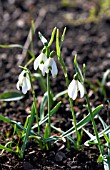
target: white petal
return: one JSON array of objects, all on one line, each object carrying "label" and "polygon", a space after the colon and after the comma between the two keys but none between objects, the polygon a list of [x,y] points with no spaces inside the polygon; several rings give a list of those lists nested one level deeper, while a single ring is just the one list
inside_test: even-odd
[{"label": "white petal", "polygon": [[41,52],[40,61],[40,62],[43,61],[45,62],[47,59],[47,58],[46,54],[42,53]]},{"label": "white petal", "polygon": [[74,100],[75,100],[77,96],[77,92],[78,88],[77,90],[77,84],[76,80],[73,79],[71,83],[69,85],[68,89],[68,93],[69,97],[73,99]]},{"label": "white petal", "polygon": [[52,77],[55,78],[58,72],[57,66],[55,61],[54,60],[53,58],[52,67],[52,71],[51,69]]},{"label": "white petal", "polygon": [[17,89],[20,90],[20,85],[19,80],[16,85]]},{"label": "white petal", "polygon": [[38,67],[40,62],[40,57],[39,59],[40,55],[35,59],[34,64],[34,70],[37,70]]},{"label": "white petal", "polygon": [[52,67],[53,59],[52,58],[48,58],[46,62],[45,61],[45,65],[47,68]]},{"label": "white petal", "polygon": [[43,63],[41,64],[39,64],[39,68],[41,71],[42,73],[44,65]]},{"label": "white petal", "polygon": [[45,63],[43,67],[42,71],[43,77],[45,74],[46,73],[50,72],[49,71],[48,66],[47,68],[47,63]]},{"label": "white petal", "polygon": [[25,78],[23,82],[22,89],[22,93],[25,94],[27,93],[28,88],[26,78]]},{"label": "white petal", "polygon": [[23,70],[20,74],[18,78],[19,80],[19,82],[21,85],[24,78],[25,70]]},{"label": "white petal", "polygon": [[48,58],[45,62],[43,68],[42,73],[44,76],[46,72],[47,74],[49,71],[49,67],[52,67],[52,62],[51,58]]},{"label": "white petal", "polygon": [[78,81],[78,89],[80,92],[80,98],[83,98],[84,94],[84,88],[82,84]]},{"label": "white petal", "polygon": [[27,78],[26,78],[27,90],[30,90],[31,88],[30,80]]}]

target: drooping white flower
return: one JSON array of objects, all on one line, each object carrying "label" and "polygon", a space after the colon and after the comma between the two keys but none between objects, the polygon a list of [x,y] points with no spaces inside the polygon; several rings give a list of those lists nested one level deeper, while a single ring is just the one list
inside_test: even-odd
[{"label": "drooping white flower", "polygon": [[34,64],[34,70],[37,70],[38,66],[41,71],[42,71],[44,66],[45,61],[47,60],[47,56],[43,53],[41,51],[41,54],[35,59]]},{"label": "drooping white flower", "polygon": [[28,74],[24,69],[20,74],[18,78],[18,81],[16,85],[16,86],[19,91],[21,86],[22,90],[22,93],[25,94],[26,94],[29,89],[30,91],[31,86],[29,76]]},{"label": "drooping white flower", "polygon": [[43,70],[42,74],[43,73],[44,76],[46,74],[44,73],[49,73],[49,69],[50,70],[53,78],[55,78],[58,73],[58,71],[56,63],[53,58],[49,57],[44,64]]},{"label": "drooping white flower", "polygon": [[84,88],[82,84],[77,80],[75,80],[73,79],[71,83],[69,85],[68,89],[68,93],[69,97],[73,99],[74,101],[77,97],[78,93],[79,90],[80,92],[80,97],[81,99],[84,95]]}]

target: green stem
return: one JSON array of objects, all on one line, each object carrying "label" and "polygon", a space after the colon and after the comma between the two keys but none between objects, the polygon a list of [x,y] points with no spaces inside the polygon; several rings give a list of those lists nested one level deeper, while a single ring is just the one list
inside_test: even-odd
[{"label": "green stem", "polygon": [[98,143],[98,147],[101,155],[103,155],[103,151],[101,145],[100,140],[97,129],[95,121],[93,116],[92,111],[90,104],[90,103],[86,89],[84,85],[83,83],[83,85],[85,89],[85,95],[88,107],[88,110],[90,114],[92,123],[94,130],[95,135]]},{"label": "green stem", "polygon": [[32,63],[35,59],[34,57],[30,59],[25,66],[26,67]]},{"label": "green stem", "polygon": [[[75,128],[77,139],[77,148],[79,148],[79,133],[77,128],[77,124],[76,117],[74,112],[74,108],[72,99],[69,97],[69,100],[72,114],[73,120],[73,121]],[[67,73],[65,73],[66,77],[65,75],[66,83],[67,89],[69,85],[69,81]],[[66,68],[65,69],[66,71]]]},{"label": "green stem", "polygon": [[40,129],[39,122],[38,111],[36,105],[37,102],[36,101],[35,92],[33,87],[31,74],[29,70],[29,75],[31,86],[33,98],[34,105],[35,111],[36,119],[38,126],[38,134],[40,134]]},{"label": "green stem", "polygon": [[[66,67],[63,59],[61,55],[61,48],[62,44],[60,44],[59,39],[59,29],[57,29],[56,38],[56,52],[57,50],[58,59],[60,63],[63,70],[66,82],[66,83],[67,89],[69,85],[69,81]],[[79,146],[79,134],[76,124],[77,124],[75,115],[74,110],[73,102],[71,98],[69,98],[69,100],[71,108],[73,120],[76,132],[77,140],[77,149]],[[66,29],[65,28],[61,39],[62,42],[64,39],[65,33]]]},{"label": "green stem", "polygon": [[49,137],[51,133],[51,121],[50,108],[50,77],[48,72],[47,74],[47,85],[48,99],[48,118],[49,116],[48,120],[49,132]]},{"label": "green stem", "polygon": [[[76,117],[74,112],[74,108],[72,99],[69,97],[69,101],[71,109],[73,120],[73,121],[75,128],[77,139],[77,148],[79,148],[79,133],[77,128],[77,124]],[[65,64],[62,58],[61,53],[59,59],[59,60],[63,70],[66,82],[66,83],[67,89],[69,85],[69,81],[67,72]]]}]

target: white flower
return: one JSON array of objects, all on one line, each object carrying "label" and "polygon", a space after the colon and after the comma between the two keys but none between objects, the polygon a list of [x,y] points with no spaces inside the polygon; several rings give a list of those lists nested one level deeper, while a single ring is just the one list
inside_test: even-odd
[{"label": "white flower", "polygon": [[77,80],[75,80],[73,79],[71,83],[69,85],[68,89],[68,93],[69,97],[73,99],[74,101],[77,97],[78,93],[79,90],[80,92],[80,97],[81,99],[84,95],[84,88],[82,84]]},{"label": "white flower", "polygon": [[44,66],[45,61],[47,60],[47,56],[43,53],[42,53],[35,59],[34,64],[34,70],[37,70],[38,66],[41,71],[42,71]]},{"label": "white flower", "polygon": [[30,91],[31,86],[28,73],[24,70],[23,70],[19,76],[18,79],[17,85],[16,86],[19,91],[21,86],[22,88],[22,93],[25,94],[26,94],[29,89]]},{"label": "white flower", "polygon": [[57,66],[55,61],[54,60],[54,59],[49,57],[44,64],[43,71],[42,72],[44,76],[46,74],[44,73],[49,73],[49,69],[50,70],[53,78],[55,78],[58,72]]}]

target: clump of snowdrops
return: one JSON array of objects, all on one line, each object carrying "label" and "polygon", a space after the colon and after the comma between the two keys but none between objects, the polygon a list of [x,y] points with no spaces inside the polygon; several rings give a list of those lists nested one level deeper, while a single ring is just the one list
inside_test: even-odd
[{"label": "clump of snowdrops", "polygon": [[[1,120],[11,124],[14,128],[13,137],[16,133],[22,142],[22,146],[17,145],[15,150],[12,149],[13,141],[9,141],[6,145],[0,145],[0,149],[2,149],[1,155],[5,149],[6,150],[17,153],[21,158],[23,158],[26,145],[30,138],[34,138],[38,144],[41,149],[45,149],[49,150],[52,146],[52,145],[60,140],[67,139],[66,141],[68,144],[67,146],[73,147],[77,150],[81,150],[85,146],[89,146],[90,144],[94,144],[98,147],[100,154],[98,158],[98,162],[103,162],[105,169],[109,168],[110,150],[110,142],[109,135],[110,135],[109,131],[110,127],[105,123],[99,115],[100,110],[102,109],[103,105],[99,105],[93,110],[90,104],[88,93],[86,89],[85,82],[86,65],[84,63],[81,71],[79,67],[77,60],[77,55],[74,56],[73,68],[74,68],[76,73],[73,75],[73,79],[69,80],[66,66],[62,56],[61,51],[66,31],[65,27],[60,39],[59,33],[59,29],[55,27],[52,32],[51,37],[49,42],[39,31],[39,37],[42,43],[42,49],[36,58],[33,51],[31,48],[27,50],[28,53],[32,58],[27,62],[25,66],[20,66],[21,72],[18,77],[18,81],[16,85],[17,89],[23,93],[24,95],[30,91],[32,92],[33,101],[31,109],[30,114],[26,119],[24,126],[19,122],[11,120],[1,115],[0,118]],[[67,94],[70,105],[72,117],[72,127],[66,131],[65,131],[52,125],[51,121],[51,117],[56,113],[61,105],[61,101],[57,103],[58,97]],[[51,85],[50,76],[52,79],[56,79],[56,87],[57,85],[57,77],[59,73],[57,66],[56,59],[55,60],[56,55],[64,74],[67,89],[54,96],[54,94],[51,89]],[[74,102],[78,97],[85,98],[87,105],[88,115],[81,120],[82,121],[77,122],[75,113],[74,108]],[[36,77],[37,80],[40,79],[41,86],[45,92],[43,98],[40,108],[40,111],[38,111],[37,106],[37,100],[36,102],[37,95],[35,92],[33,84],[33,77]],[[104,129],[102,132],[98,133],[94,117],[97,115],[102,124]],[[93,127],[94,131],[94,135],[87,131],[85,127],[91,120]],[[89,140],[82,144],[82,130],[89,136]],[[1,48],[9,48],[18,47],[23,48],[22,46],[18,45],[0,45]],[[30,72],[29,66],[32,62],[35,73],[34,75]],[[55,40],[56,42],[56,48],[53,50],[51,50],[52,45]],[[59,136],[53,134],[52,129],[58,132],[61,132]],[[102,143],[100,139],[101,137],[105,137],[105,143]],[[32,24],[32,29],[31,33],[33,38],[34,24]],[[105,147],[108,148],[108,155],[104,149]],[[77,134],[75,138],[72,137],[73,133]],[[45,108],[47,105],[47,115],[45,112]],[[44,80],[43,77],[46,77],[47,81]],[[42,131],[41,127],[45,127]],[[41,70],[39,75],[38,70]],[[33,43],[31,40],[31,45]]]}]

